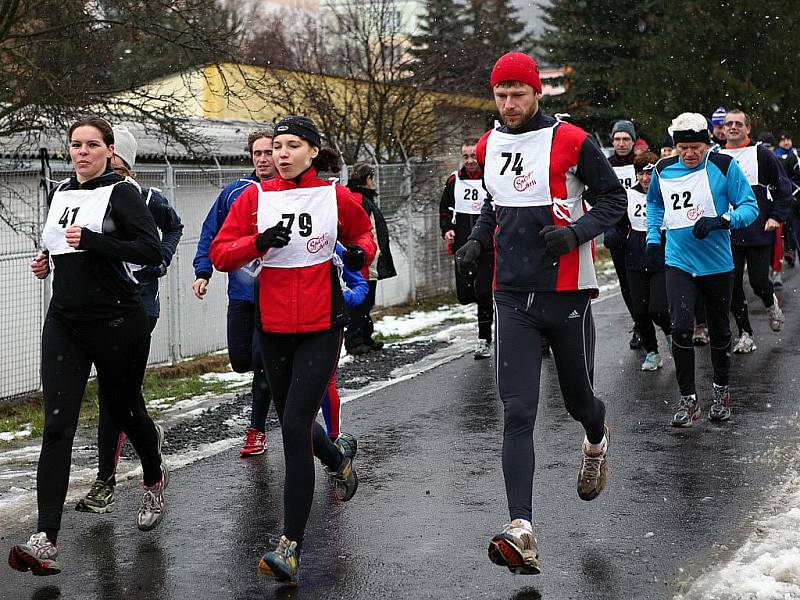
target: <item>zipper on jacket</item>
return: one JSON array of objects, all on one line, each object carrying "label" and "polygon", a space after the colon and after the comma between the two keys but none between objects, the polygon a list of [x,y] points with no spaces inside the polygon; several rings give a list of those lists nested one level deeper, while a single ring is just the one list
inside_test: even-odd
[{"label": "zipper on jacket", "polygon": [[534,299],[535,293],[536,292],[530,292],[528,296],[526,308],[527,312],[530,308]]}]

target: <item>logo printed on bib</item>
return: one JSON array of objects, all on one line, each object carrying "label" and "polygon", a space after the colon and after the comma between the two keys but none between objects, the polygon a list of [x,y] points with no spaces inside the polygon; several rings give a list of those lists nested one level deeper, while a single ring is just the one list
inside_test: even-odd
[{"label": "logo printed on bib", "polygon": [[313,254],[317,253],[326,247],[330,245],[330,241],[327,236],[327,231],[319,236],[309,239],[306,247],[309,253]]},{"label": "logo printed on bib", "polygon": [[687,218],[692,221],[695,221],[701,217],[702,217],[705,211],[702,207],[696,207],[698,208],[693,208],[686,212]]},{"label": "logo printed on bib", "polygon": [[537,184],[536,180],[533,176],[533,172],[529,172],[529,173],[515,177],[514,182],[514,187],[518,192],[522,192]]}]

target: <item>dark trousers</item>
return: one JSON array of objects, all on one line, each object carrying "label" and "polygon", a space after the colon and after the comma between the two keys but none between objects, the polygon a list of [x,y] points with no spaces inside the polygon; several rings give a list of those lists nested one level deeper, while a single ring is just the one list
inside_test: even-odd
[{"label": "dark trousers", "polygon": [[371,345],[373,342],[372,337],[374,333],[374,324],[371,318],[370,313],[374,307],[375,303],[377,284],[377,280],[368,280],[369,290],[364,302],[358,306],[352,307],[348,307],[349,322],[345,332],[345,346],[348,351],[360,345]]},{"label": "dark trousers", "polygon": [[748,279],[755,295],[759,297],[767,308],[771,307],[774,302],[774,288],[769,276],[769,271],[772,260],[773,245],[746,247],[733,245],[732,249],[734,265],[734,278],[731,309],[738,327],[740,335],[745,331],[752,335],[753,330],[749,320],[748,307],[743,285],[743,280],[745,265],[747,265]]},{"label": "dark trousers", "polygon": [[638,331],[642,341],[643,348],[648,352],[658,352],[658,348],[654,323],[660,327],[666,335],[671,335],[671,325],[666,294],[666,280],[664,271],[627,271],[634,319]]},{"label": "dark trousers", "polygon": [[314,455],[329,469],[337,470],[341,467],[342,455],[327,435],[325,430],[316,420],[324,393],[336,369],[342,340],[341,329],[320,332],[297,334],[286,334],[259,332],[264,368],[281,426],[285,461],[284,504],[284,535],[301,545],[313,498],[315,478]]},{"label": "dark trousers", "polygon": [[494,309],[493,300],[494,253],[484,252],[478,258],[474,268],[467,272],[462,274],[457,267],[455,270],[457,298],[462,305],[477,303],[478,313],[478,337],[488,341],[492,340],[492,325]]},{"label": "dark trousers", "polygon": [[256,332],[255,312],[256,308],[254,303],[231,299],[228,304],[227,317],[227,330],[228,352],[232,369],[238,373],[253,371],[251,413],[251,421],[250,426],[264,432],[270,404],[270,394],[261,358],[258,336]]},{"label": "dark trousers", "polygon": [[[104,408],[105,404],[102,397],[109,394],[113,395],[113,390],[108,390],[98,387],[99,408],[98,425],[98,472],[97,479],[115,486],[115,475],[124,439],[124,433],[116,427],[108,410]],[[148,316],[148,333],[151,334],[157,324],[158,318]],[[140,410],[147,411],[141,391],[138,398]]]},{"label": "dark trousers", "polygon": [[582,424],[590,443],[601,443],[604,434],[605,406],[595,395],[592,386],[594,354],[594,327],[588,290],[571,292],[542,292],[530,294],[503,292],[495,292],[496,319],[496,344],[495,363],[498,392],[504,407],[504,422],[502,460],[510,517],[530,520],[532,515],[531,498],[535,461],[533,435],[538,408],[541,360],[541,339],[543,335],[549,340],[565,405],[570,415]]},{"label": "dark trousers", "polygon": [[666,286],[672,320],[673,354],[676,370],[676,375],[681,395],[696,394],[695,379],[695,353],[692,337],[693,337],[696,299],[699,294],[704,297],[710,339],[711,357],[714,372],[713,383],[723,386],[728,384],[730,367],[731,335],[729,316],[733,283],[733,272],[704,276],[695,276],[674,267],[668,267],[666,273]]},{"label": "dark trousers", "polygon": [[619,282],[621,295],[630,315],[633,319],[633,308],[627,274],[625,252],[626,254],[625,246],[618,248],[609,248],[616,274]]},{"label": "dark trousers", "polygon": [[72,447],[82,400],[92,364],[96,366],[98,385],[107,392],[99,397],[103,410],[109,414],[115,426],[126,433],[141,459],[145,485],[154,485],[161,480],[161,458],[158,452],[155,426],[140,399],[141,386],[149,352],[150,338],[145,310],[141,308],[113,319],[97,321],[80,321],[68,319],[50,310],[45,320],[42,336],[42,379],[45,419],[42,447],[37,470],[38,512],[38,530],[53,535],[58,531],[69,480]]}]

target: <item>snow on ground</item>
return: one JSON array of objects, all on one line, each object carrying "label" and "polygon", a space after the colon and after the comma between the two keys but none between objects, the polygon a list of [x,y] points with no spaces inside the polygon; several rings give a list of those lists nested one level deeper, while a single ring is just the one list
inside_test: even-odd
[{"label": "snow on ground", "polygon": [[471,305],[466,306],[458,305],[447,305],[431,311],[414,311],[405,315],[397,316],[388,315],[375,322],[375,331],[385,337],[392,336],[406,337],[412,335],[441,324],[446,321],[455,319],[462,320],[477,321],[477,317],[475,307]]},{"label": "snow on ground", "polygon": [[756,523],[756,530],[728,562],[699,577],[684,594],[676,596],[675,600],[795,600],[800,599],[800,476],[795,475],[785,489],[782,497],[774,504],[781,509],[777,513]]},{"label": "snow on ground", "polygon": [[232,371],[226,372],[211,372],[200,375],[200,379],[207,382],[214,381],[223,382],[232,385],[249,385],[252,381],[253,376],[251,372],[240,373]]}]

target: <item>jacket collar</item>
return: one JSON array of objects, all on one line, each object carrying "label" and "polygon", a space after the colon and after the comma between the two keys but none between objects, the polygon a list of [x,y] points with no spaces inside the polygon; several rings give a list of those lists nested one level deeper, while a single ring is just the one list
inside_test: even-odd
[{"label": "jacket collar", "polygon": [[108,167],[104,173],[80,184],[75,173],[70,178],[69,189],[93,189],[119,182],[125,179]]},{"label": "jacket collar", "polygon": [[482,170],[479,165],[476,176],[472,176],[468,175],[464,167],[459,170],[458,175],[460,179],[470,180],[474,179],[475,180],[481,179],[483,175]]}]

